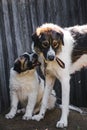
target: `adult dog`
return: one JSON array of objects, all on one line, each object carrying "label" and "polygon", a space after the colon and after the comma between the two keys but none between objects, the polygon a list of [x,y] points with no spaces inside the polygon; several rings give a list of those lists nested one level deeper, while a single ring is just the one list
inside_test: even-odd
[{"label": "adult dog", "polygon": [[75,71],[80,69],[85,66],[87,66],[87,25],[83,26],[77,26],[69,28],[64,28],[64,29],[56,25],[50,23],[46,23],[36,29],[35,33],[33,33],[32,38],[34,42],[32,45],[32,47],[39,57],[39,61],[42,62],[42,63],[41,67],[44,74],[44,63],[46,67],[45,69],[46,75],[46,83],[45,92],[43,97],[41,109],[39,114],[34,116],[33,119],[38,121],[44,117],[46,109],[47,103],[48,98],[53,87],[55,80],[55,78],[58,78],[60,80],[62,88],[62,114],[60,120],[61,121],[58,121],[56,126],[61,128],[66,127],[67,127],[68,123],[67,118],[68,118],[69,108],[69,102],[70,84],[70,74],[75,72]]},{"label": "adult dog", "polygon": [[[43,79],[40,78],[36,70],[36,66],[39,66],[40,64],[40,62],[38,62],[38,58],[37,54],[33,53],[27,53],[27,52],[25,53],[16,59],[14,63],[14,67],[10,69],[10,91],[11,107],[10,112],[8,114],[7,113],[5,117],[8,119],[10,118],[10,119],[14,117],[17,111],[18,102],[20,101],[24,107],[25,106],[26,106],[25,115],[24,113],[23,119],[26,120],[32,119],[32,115],[39,111],[40,106],[42,99],[44,91],[44,83]],[[51,94],[47,105],[49,110],[55,106],[56,97]]]}]

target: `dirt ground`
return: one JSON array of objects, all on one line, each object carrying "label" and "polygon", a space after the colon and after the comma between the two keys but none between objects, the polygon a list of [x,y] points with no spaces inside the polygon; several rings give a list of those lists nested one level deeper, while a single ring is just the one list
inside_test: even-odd
[{"label": "dirt ground", "polygon": [[[26,121],[22,120],[22,114],[17,114],[15,118],[13,119],[8,120],[4,118],[5,114],[6,113],[1,114],[0,117],[0,130],[62,130],[57,128],[56,129],[56,124],[59,119],[61,111],[60,113],[60,111],[57,107],[56,109],[52,110],[46,112],[45,118],[39,122],[30,120],[31,121]],[[64,128],[63,130],[87,130],[87,115],[82,115],[74,111],[70,111],[69,118],[69,124],[68,128]]]}]

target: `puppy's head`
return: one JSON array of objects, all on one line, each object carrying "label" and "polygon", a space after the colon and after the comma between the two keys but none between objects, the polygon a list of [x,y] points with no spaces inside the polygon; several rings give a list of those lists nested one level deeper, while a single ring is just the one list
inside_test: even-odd
[{"label": "puppy's head", "polygon": [[17,72],[20,73],[25,71],[28,70],[34,69],[35,67],[40,65],[40,62],[38,61],[38,57],[36,53],[26,53],[28,52],[25,53],[19,57],[15,60],[13,69]]},{"label": "puppy's head", "polygon": [[55,57],[61,50],[62,45],[64,45],[63,38],[63,34],[61,30],[61,29],[56,26],[52,24],[45,24],[47,25],[42,25],[42,26],[36,29],[36,31],[32,36],[32,40],[34,41],[34,45],[33,46],[35,51],[38,53],[38,52],[43,54],[43,55],[46,60],[52,61],[56,58]]}]

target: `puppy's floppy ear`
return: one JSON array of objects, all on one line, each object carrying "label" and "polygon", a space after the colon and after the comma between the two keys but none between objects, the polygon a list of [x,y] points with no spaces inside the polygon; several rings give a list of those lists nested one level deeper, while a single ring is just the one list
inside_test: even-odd
[{"label": "puppy's floppy ear", "polygon": [[14,63],[14,65],[13,70],[14,70],[19,73],[21,73],[21,62],[18,60],[17,59]]}]

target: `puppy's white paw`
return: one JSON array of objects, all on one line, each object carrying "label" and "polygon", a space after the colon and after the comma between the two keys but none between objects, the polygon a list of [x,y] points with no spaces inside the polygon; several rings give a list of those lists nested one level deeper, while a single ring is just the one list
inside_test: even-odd
[{"label": "puppy's white paw", "polygon": [[44,116],[39,114],[38,115],[34,115],[32,118],[32,120],[40,121],[40,120],[44,118]]},{"label": "puppy's white paw", "polygon": [[32,115],[28,114],[24,114],[23,118],[21,119],[25,120],[29,120],[32,119]]},{"label": "puppy's white paw", "polygon": [[56,127],[58,128],[62,128],[67,127],[67,121],[65,121],[61,119],[61,120],[57,122]]},{"label": "puppy's white paw", "polygon": [[5,115],[5,118],[7,119],[11,119],[16,115],[14,113],[9,113]]}]

